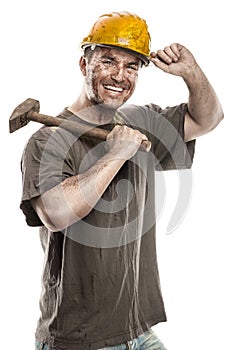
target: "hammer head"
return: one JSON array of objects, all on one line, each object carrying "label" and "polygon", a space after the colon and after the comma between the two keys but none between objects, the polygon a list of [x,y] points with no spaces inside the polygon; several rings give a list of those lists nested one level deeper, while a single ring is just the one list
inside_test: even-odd
[{"label": "hammer head", "polygon": [[40,108],[40,104],[37,100],[30,98],[29,98],[15,108],[9,120],[9,129],[10,133],[11,133],[21,128],[26,125],[27,125],[30,120],[29,118],[28,120],[28,114],[30,111],[39,112]]}]

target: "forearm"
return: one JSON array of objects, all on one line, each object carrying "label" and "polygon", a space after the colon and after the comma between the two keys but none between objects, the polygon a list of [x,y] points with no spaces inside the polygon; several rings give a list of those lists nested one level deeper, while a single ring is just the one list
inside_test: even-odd
[{"label": "forearm", "polygon": [[164,48],[164,50],[159,50],[156,52],[151,53],[151,61],[159,68],[166,72],[183,78],[189,90],[188,111],[185,116],[184,131],[185,141],[189,141],[214,129],[223,118],[223,113],[221,105],[213,88],[197,63],[194,57],[189,50],[182,45],[177,43],[174,43],[169,46]]},{"label": "forearm", "polygon": [[33,206],[45,226],[52,231],[60,231],[85,217],[91,211],[126,160],[125,158],[117,156],[112,152],[108,152],[89,169],[84,173],[76,175],[66,179],[60,184],[43,194],[35,200],[31,201]]},{"label": "forearm", "polygon": [[215,92],[204,73],[202,71],[200,67],[196,64],[190,71],[187,75],[183,77],[184,80],[187,85],[189,92],[188,110],[190,115],[193,120],[203,131],[203,133],[211,130],[216,127],[223,117],[223,113],[221,105]]},{"label": "forearm", "polygon": [[138,131],[126,126],[122,126],[116,125],[108,135],[106,147],[108,150],[105,155],[101,158],[85,172],[66,179],[58,185],[35,199],[31,200],[31,204],[45,226],[52,231],[60,231],[87,216],[97,203],[108,186],[126,161],[134,156],[138,150],[143,140],[147,140],[146,136]]}]

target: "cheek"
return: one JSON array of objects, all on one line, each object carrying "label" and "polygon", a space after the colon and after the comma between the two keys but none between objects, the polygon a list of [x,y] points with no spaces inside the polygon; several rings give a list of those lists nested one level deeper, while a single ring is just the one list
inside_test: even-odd
[{"label": "cheek", "polygon": [[129,93],[130,97],[132,95],[136,87],[136,80],[130,80],[129,82],[130,86]]},{"label": "cheek", "polygon": [[97,85],[97,83],[100,77],[100,73],[98,69],[94,69],[91,67],[87,70],[86,75],[86,79],[87,83],[91,85],[92,86]]},{"label": "cheek", "polygon": [[98,94],[98,76],[95,72],[91,71],[88,71],[86,77],[86,90],[88,95],[92,98],[97,96]]},{"label": "cheek", "polygon": [[135,78],[131,80],[131,90],[130,88],[131,91],[131,95],[133,93],[136,87],[138,79],[138,76],[135,77]]}]

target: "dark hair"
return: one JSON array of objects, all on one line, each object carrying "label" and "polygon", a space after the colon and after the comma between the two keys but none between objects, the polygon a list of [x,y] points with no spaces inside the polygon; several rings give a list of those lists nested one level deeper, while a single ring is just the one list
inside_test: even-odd
[{"label": "dark hair", "polygon": [[93,55],[94,51],[91,47],[92,46],[87,46],[84,50],[84,58],[85,56],[90,63],[90,61]]}]

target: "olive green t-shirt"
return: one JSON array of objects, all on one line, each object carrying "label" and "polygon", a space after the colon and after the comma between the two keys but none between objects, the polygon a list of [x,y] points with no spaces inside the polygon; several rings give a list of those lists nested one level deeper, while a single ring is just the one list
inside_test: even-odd
[{"label": "olive green t-shirt", "polygon": [[[39,196],[69,177],[84,173],[106,153],[106,142],[96,142],[89,138],[72,134],[60,128],[42,127],[30,139],[25,148],[22,159],[23,189],[21,206],[29,226],[40,226],[40,235],[45,257],[40,304],[41,314],[36,331],[36,339],[47,344],[53,349],[70,350],[98,349],[122,343],[135,338],[157,323],[167,321],[161,292],[157,262],[155,229],[156,225],[155,204],[156,189],[155,184],[156,170],[185,169],[191,167],[194,153],[194,141],[184,144],[184,116],[187,110],[187,104],[162,109],[155,104],[145,106],[125,105],[120,110],[112,125],[101,126],[110,130],[115,123],[122,123],[138,129],[147,135],[152,144],[150,153],[138,151],[136,155],[124,164],[112,181],[97,204],[85,218],[68,227],[62,232],[50,232],[43,225],[30,204],[30,199]],[[64,119],[81,120],[66,109],[59,115]]]}]

